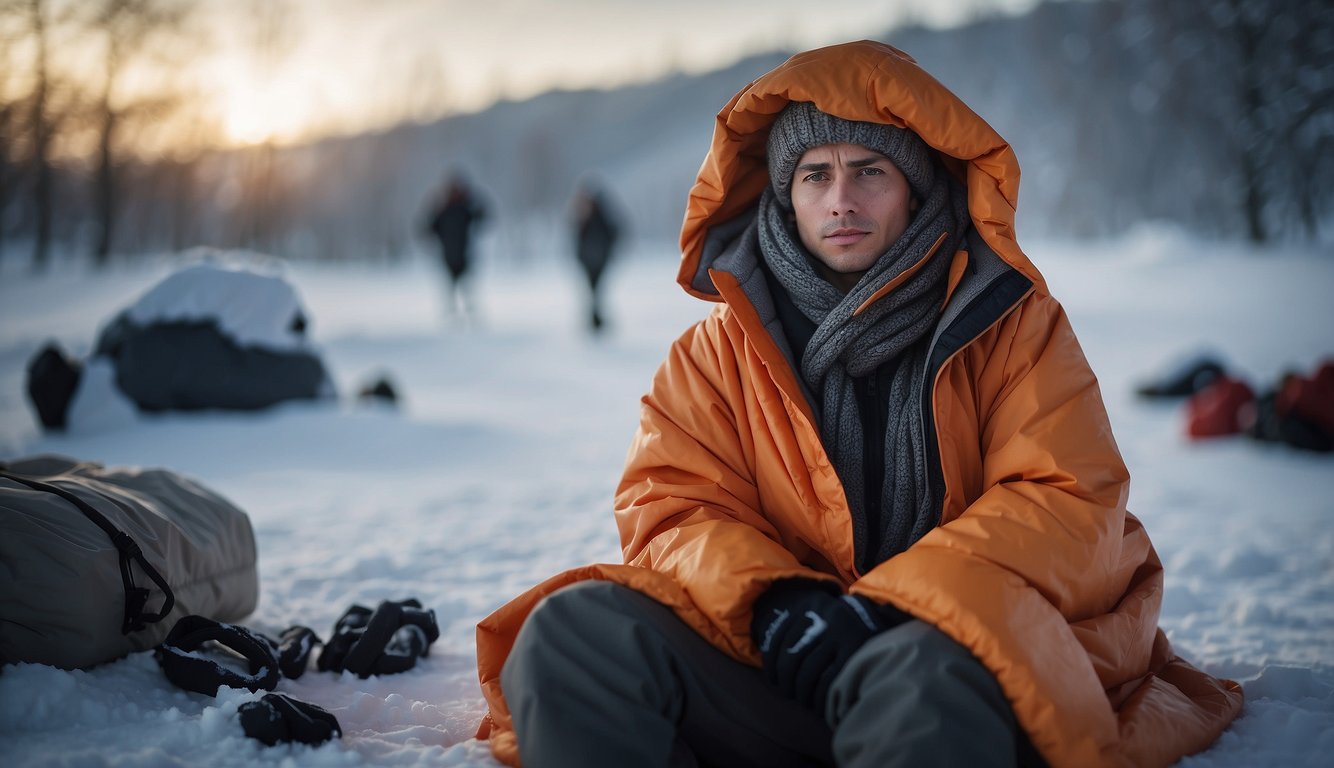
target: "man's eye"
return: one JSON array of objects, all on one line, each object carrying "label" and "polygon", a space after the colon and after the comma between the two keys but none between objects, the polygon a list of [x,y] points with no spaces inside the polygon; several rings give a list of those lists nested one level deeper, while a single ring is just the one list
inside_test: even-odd
[{"label": "man's eye", "polygon": [[878,168],[871,166],[861,169],[863,175],[881,175],[884,173],[883,169]]},{"label": "man's eye", "polygon": [[826,174],[823,172],[813,172],[804,177],[802,181],[813,182],[818,182],[826,179]]}]

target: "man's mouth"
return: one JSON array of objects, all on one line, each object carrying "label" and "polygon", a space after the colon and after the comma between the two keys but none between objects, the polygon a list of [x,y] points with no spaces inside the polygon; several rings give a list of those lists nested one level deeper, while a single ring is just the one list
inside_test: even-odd
[{"label": "man's mouth", "polygon": [[836,245],[850,245],[858,242],[869,233],[864,230],[853,228],[838,228],[826,233],[825,238],[826,241]]}]

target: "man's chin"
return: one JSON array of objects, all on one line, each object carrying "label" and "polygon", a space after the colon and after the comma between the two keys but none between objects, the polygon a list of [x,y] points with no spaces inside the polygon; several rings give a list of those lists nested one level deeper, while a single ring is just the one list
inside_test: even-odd
[{"label": "man's chin", "polygon": [[827,255],[822,260],[827,270],[847,276],[859,276],[867,271],[874,264],[875,259],[859,254],[840,253],[840,254]]}]

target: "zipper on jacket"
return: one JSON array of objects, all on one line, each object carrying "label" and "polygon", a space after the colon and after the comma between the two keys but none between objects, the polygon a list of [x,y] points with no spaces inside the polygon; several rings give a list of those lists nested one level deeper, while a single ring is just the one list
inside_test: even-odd
[{"label": "zipper on jacket", "polygon": [[[971,296],[957,313],[938,329],[930,344],[920,405],[923,416],[923,436],[927,450],[927,478],[931,502],[936,509],[938,524],[943,515],[946,486],[936,429],[936,417],[933,401],[933,393],[938,379],[947,362],[984,333],[1027,297],[1034,283],[1014,268],[1007,265],[1003,272],[992,278]],[[991,258],[1000,259],[992,251]],[[970,258],[970,270],[974,263]]]},{"label": "zipper on jacket", "polygon": [[883,539],[882,524],[883,489],[885,468],[884,448],[888,414],[885,404],[885,392],[881,380],[894,366],[883,366],[865,376],[854,380],[854,388],[863,438],[862,452],[863,464],[862,488],[864,533],[861,551],[856,554],[857,567],[862,574],[877,566],[876,560]]}]

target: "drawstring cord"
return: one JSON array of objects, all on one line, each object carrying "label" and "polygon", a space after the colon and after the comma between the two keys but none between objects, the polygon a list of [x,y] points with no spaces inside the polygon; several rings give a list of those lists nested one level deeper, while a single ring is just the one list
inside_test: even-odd
[{"label": "drawstring cord", "polygon": [[[85,516],[105,532],[119,553],[119,563],[125,595],[124,616],[121,632],[125,634],[144,629],[148,624],[160,621],[168,616],[175,604],[175,594],[160,573],[149,563],[132,537],[117,528],[103,514],[71,492],[51,484],[13,474],[0,465],[0,476],[35,490],[54,494],[68,501],[81,511]],[[137,562],[142,570],[164,593],[164,601],[160,610],[154,614],[144,612],[151,590],[136,586],[132,569],[132,562]]]}]

